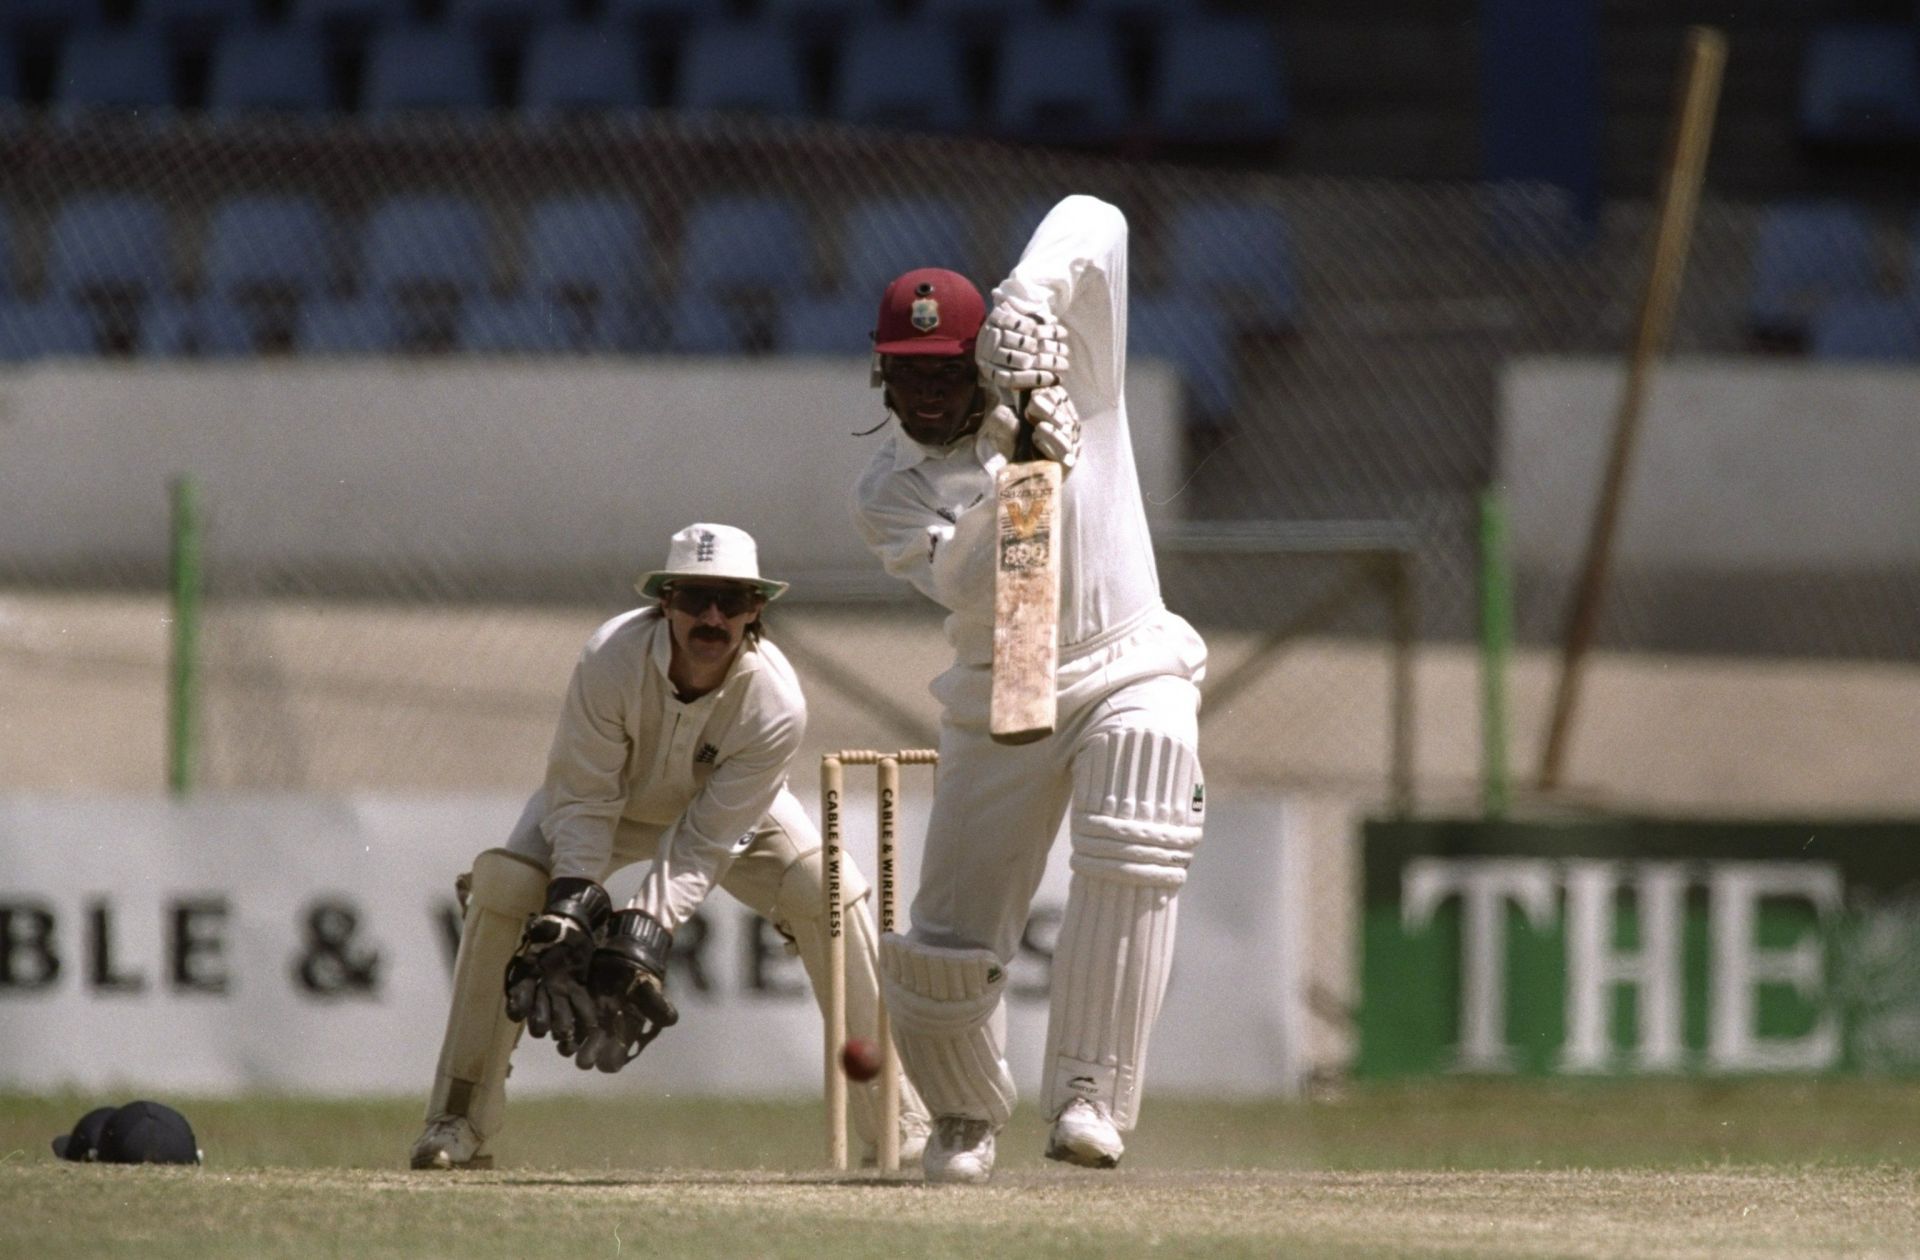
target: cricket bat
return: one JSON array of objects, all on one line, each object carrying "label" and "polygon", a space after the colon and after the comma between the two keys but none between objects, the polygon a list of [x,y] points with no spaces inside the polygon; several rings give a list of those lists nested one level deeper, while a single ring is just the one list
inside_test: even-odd
[{"label": "cricket bat", "polygon": [[1058,512],[1062,468],[1054,460],[1033,458],[1031,427],[1022,422],[1013,460],[996,473],[994,650],[990,713],[990,738],[1002,744],[1025,744],[1051,735],[1055,725],[1059,587]]}]

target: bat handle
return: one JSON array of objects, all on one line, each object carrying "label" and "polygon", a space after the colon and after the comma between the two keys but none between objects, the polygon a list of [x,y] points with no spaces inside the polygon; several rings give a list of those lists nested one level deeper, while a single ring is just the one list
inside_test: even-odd
[{"label": "bat handle", "polygon": [[1017,427],[1012,462],[1017,463],[1031,462],[1035,456],[1033,428],[1026,418],[1026,410],[1031,397],[1031,390],[1023,390],[1016,393],[1015,408]]}]

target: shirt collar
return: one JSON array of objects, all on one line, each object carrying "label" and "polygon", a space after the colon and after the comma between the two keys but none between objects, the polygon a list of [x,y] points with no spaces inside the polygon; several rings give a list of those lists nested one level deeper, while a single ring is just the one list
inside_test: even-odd
[{"label": "shirt collar", "polygon": [[963,441],[947,446],[935,447],[921,444],[910,437],[897,424],[890,438],[892,445],[892,469],[896,472],[905,471],[928,461],[948,458],[962,450],[970,451],[975,459],[983,466],[988,466],[989,459],[996,453],[982,431],[976,431],[971,442]]}]

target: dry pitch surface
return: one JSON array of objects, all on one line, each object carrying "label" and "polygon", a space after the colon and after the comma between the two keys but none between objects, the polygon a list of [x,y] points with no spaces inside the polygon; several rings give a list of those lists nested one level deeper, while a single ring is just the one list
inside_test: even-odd
[{"label": "dry pitch surface", "polygon": [[396,1169],[418,1118],[413,1102],[175,1101],[194,1121],[209,1158],[204,1169],[73,1166],[53,1159],[46,1140],[98,1099],[0,1098],[0,1256],[732,1257],[922,1260],[929,1257],[1920,1257],[1920,1090],[1904,1084],[1572,1087],[1451,1083],[1431,1088],[1371,1089],[1312,1104],[1156,1103],[1122,1170],[1101,1174],[1043,1162],[1037,1117],[1016,1116],[993,1184],[983,1188],[926,1187],[915,1178],[820,1172],[818,1105],[609,1098],[521,1102],[495,1172],[421,1175]]}]

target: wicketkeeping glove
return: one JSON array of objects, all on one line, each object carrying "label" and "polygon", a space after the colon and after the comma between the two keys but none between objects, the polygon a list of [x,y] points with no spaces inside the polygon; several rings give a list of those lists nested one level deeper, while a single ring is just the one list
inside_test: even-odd
[{"label": "wicketkeeping glove", "polygon": [[1065,328],[1043,310],[1022,309],[1003,301],[991,310],[976,339],[976,362],[988,384],[1006,395],[1058,385],[1070,368]]},{"label": "wicketkeeping glove", "polygon": [[641,1053],[660,1032],[678,1022],[678,1012],[664,991],[664,979],[672,937],[665,927],[643,910],[629,909],[615,914],[604,943],[593,954],[589,969],[589,986],[594,997],[595,1025],[574,1056],[578,1068],[617,1072]]},{"label": "wicketkeeping glove", "polygon": [[529,922],[505,972],[506,1012],[510,1020],[523,1021],[535,1038],[553,1034],[556,1046],[563,1054],[572,1055],[595,1025],[595,1007],[587,985],[588,966],[595,946],[611,915],[611,900],[601,884],[584,878],[560,878],[549,882],[545,909]]}]

